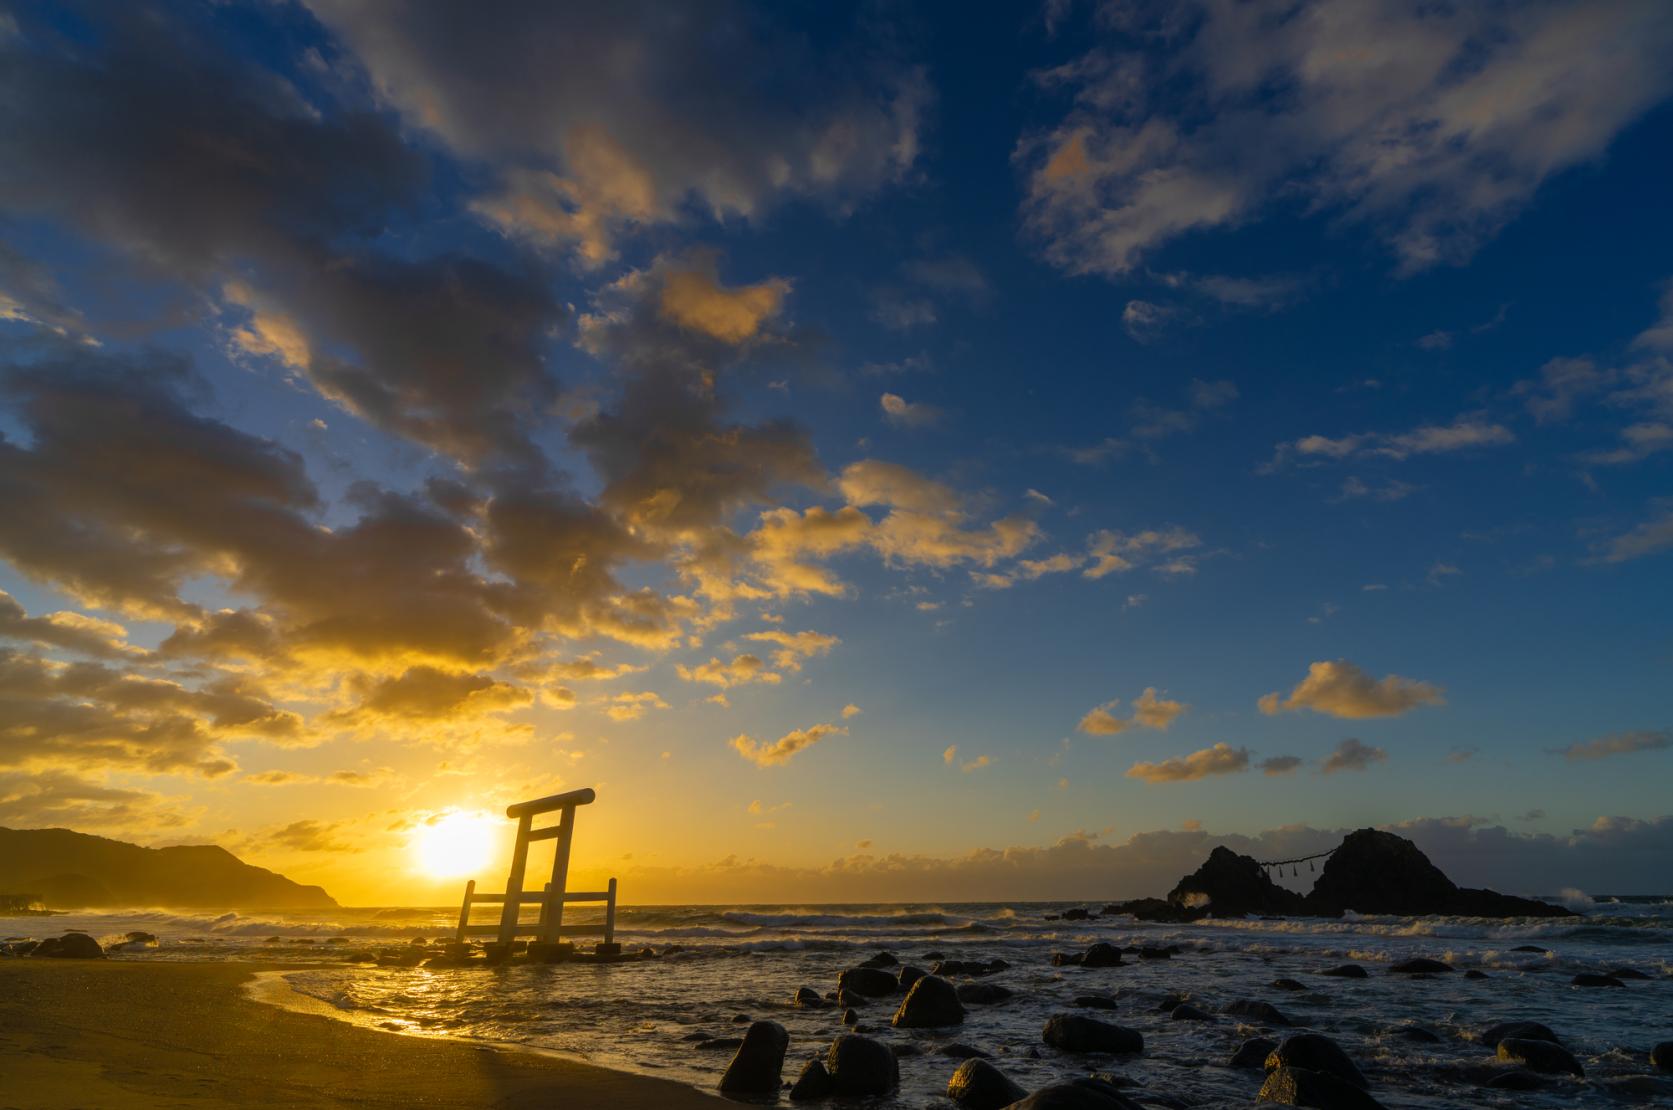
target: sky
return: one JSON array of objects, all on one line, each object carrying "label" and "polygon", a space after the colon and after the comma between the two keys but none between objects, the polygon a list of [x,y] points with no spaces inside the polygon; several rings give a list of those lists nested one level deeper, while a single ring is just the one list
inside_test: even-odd
[{"label": "sky", "polygon": [[68,827],[146,844],[213,842],[355,904],[453,900],[466,875],[497,886],[517,800],[590,785],[571,864],[578,881],[618,875],[624,902],[1107,898],[1161,893],[1219,842],[1267,859],[1330,846],[1344,830],[1378,824],[1410,835],[1461,881],[1521,891],[1667,891],[1673,875],[1673,154],[1673,8],[1657,0],[1569,3],[1047,3],[985,8],[979,20],[938,5],[684,4],[0,3],[0,825]]}]

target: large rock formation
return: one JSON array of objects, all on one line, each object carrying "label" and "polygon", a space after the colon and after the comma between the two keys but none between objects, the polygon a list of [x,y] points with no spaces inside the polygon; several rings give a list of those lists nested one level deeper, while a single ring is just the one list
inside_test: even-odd
[{"label": "large rock formation", "polygon": [[1104,914],[1127,913],[1142,920],[1178,922],[1208,917],[1263,916],[1340,916],[1345,912],[1414,916],[1438,914],[1492,917],[1538,916],[1549,917],[1574,916],[1570,910],[1535,900],[1456,886],[1408,839],[1373,829],[1362,829],[1347,836],[1326,862],[1312,891],[1304,897],[1272,883],[1259,861],[1219,846],[1196,872],[1181,879],[1165,900],[1147,898],[1107,906]]},{"label": "large rock formation", "polygon": [[1217,846],[1197,871],[1181,879],[1167,896],[1168,902],[1185,910],[1200,910],[1210,916],[1225,918],[1251,915],[1270,916],[1294,915],[1302,912],[1303,900],[1301,896],[1272,882],[1265,869],[1253,858],[1235,853],[1223,846]]},{"label": "large rock formation", "polygon": [[1362,829],[1348,835],[1327,861],[1314,887],[1305,900],[1306,913],[1322,916],[1338,916],[1349,910],[1364,914],[1423,915],[1440,914],[1495,917],[1526,916],[1573,916],[1572,911],[1540,901],[1456,886],[1410,840],[1376,829]]}]

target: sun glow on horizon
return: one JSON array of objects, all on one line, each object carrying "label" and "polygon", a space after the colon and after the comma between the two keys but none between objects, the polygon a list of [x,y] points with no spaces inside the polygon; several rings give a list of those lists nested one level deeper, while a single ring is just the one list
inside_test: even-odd
[{"label": "sun glow on horizon", "polygon": [[445,811],[418,825],[412,833],[409,844],[415,870],[436,879],[475,877],[491,859],[497,823],[489,816],[480,812]]}]

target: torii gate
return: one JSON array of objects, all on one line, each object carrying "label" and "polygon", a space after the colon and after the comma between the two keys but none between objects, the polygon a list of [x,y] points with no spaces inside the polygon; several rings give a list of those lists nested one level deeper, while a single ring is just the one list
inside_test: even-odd
[{"label": "torii gate", "polygon": [[[605,891],[575,892],[567,891],[567,873],[577,807],[591,803],[597,798],[591,787],[510,805],[505,814],[519,823],[505,894],[477,894],[475,879],[466,885],[455,941],[462,944],[468,936],[495,936],[495,942],[483,944],[490,959],[506,959],[517,936],[532,936],[529,955],[536,958],[559,959],[571,953],[574,947],[561,941],[562,936],[602,934],[603,940],[594,949],[598,956],[619,956],[620,946],[614,942],[617,879],[611,878]],[[549,838],[557,841],[550,883],[541,891],[523,891],[529,844]],[[563,925],[563,913],[565,904],[605,902],[605,919],[601,925]],[[503,903],[498,925],[471,925],[469,919],[473,903]],[[560,809],[559,824],[538,829],[533,828],[534,816]],[[523,903],[537,903],[541,909],[537,921],[525,924],[519,920]]]}]

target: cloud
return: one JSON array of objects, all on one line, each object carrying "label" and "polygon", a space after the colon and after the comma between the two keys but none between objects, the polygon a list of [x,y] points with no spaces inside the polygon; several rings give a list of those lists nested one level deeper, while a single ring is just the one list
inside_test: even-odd
[{"label": "cloud", "polygon": [[1124,572],[1152,562],[1160,556],[1175,555],[1174,559],[1166,559],[1155,566],[1158,571],[1168,574],[1193,573],[1195,560],[1190,556],[1179,556],[1175,554],[1201,546],[1201,540],[1196,534],[1175,524],[1130,534],[1109,530],[1101,530],[1088,537],[1089,564],[1082,572],[1084,577],[1097,580],[1113,573]]},{"label": "cloud", "polygon": [[959,765],[962,773],[972,773],[987,768],[995,762],[990,756],[984,754]]},{"label": "cloud", "polygon": [[1259,698],[1259,709],[1268,715],[1305,709],[1343,719],[1357,719],[1398,716],[1421,706],[1444,704],[1442,688],[1429,683],[1389,674],[1378,681],[1347,660],[1310,663],[1308,676],[1295,686],[1287,697],[1275,692]]},{"label": "cloud", "polygon": [[1196,781],[1210,776],[1246,772],[1250,766],[1250,752],[1245,748],[1234,748],[1222,742],[1181,757],[1170,758],[1160,762],[1137,762],[1126,773],[1126,777],[1153,783]]},{"label": "cloud", "polygon": [[779,629],[770,629],[747,634],[743,638],[747,640],[776,644],[779,648],[774,654],[773,665],[783,671],[792,672],[800,670],[804,660],[825,655],[841,642],[838,637],[813,631],[789,632]]},{"label": "cloud", "polygon": [[901,427],[924,427],[937,423],[942,415],[939,409],[926,404],[909,402],[899,395],[891,392],[884,392],[880,398],[880,406],[885,418],[889,423]]},{"label": "cloud", "polygon": [[950,766],[956,762],[958,750],[957,745],[949,745],[942,753],[943,762]]},{"label": "cloud", "polygon": [[618,694],[604,701],[604,712],[615,722],[625,722],[640,719],[650,709],[666,710],[670,706],[656,692],[644,691]]},{"label": "cloud", "polygon": [[1258,764],[1263,774],[1274,777],[1288,774],[1300,767],[1303,761],[1299,757],[1287,755],[1282,755],[1267,758]]},{"label": "cloud", "polygon": [[1093,735],[1116,735],[1133,726],[1164,731],[1190,708],[1186,703],[1166,699],[1160,696],[1155,687],[1147,687],[1134,702],[1134,710],[1130,720],[1116,717],[1113,711],[1119,703],[1119,699],[1112,700],[1094,708],[1085,714],[1077,726],[1079,731]]},{"label": "cloud", "polygon": [[1620,563],[1656,554],[1673,548],[1673,502],[1658,502],[1648,518],[1627,531],[1602,542],[1593,561],[1604,563]]},{"label": "cloud", "polygon": [[113,830],[127,837],[146,837],[188,825],[197,814],[182,808],[177,801],[146,790],[112,786],[62,769],[40,768],[25,772],[0,772],[0,826],[15,828],[73,828],[79,830]]},{"label": "cloud", "polygon": [[1562,749],[1562,753],[1570,762],[1584,762],[1632,753],[1673,749],[1673,730],[1662,729],[1658,730],[1638,730],[1614,733],[1588,742],[1578,742]]},{"label": "cloud", "polygon": [[[465,20],[447,3],[408,0],[395,9],[373,9],[345,0],[311,0],[310,7],[365,65],[379,94],[411,123],[435,134],[457,155],[497,168],[502,183],[475,203],[481,217],[507,233],[568,250],[590,265],[613,258],[621,235],[636,228],[689,222],[693,215],[753,218],[786,198],[809,197],[839,204],[854,202],[909,174],[916,162],[929,91],[921,72],[892,62],[868,44],[866,26],[830,27],[840,42],[818,52],[776,13],[723,2],[702,12],[651,12],[628,5],[588,11],[566,7],[474,12]],[[734,78],[750,72],[758,78],[746,90]]]},{"label": "cloud", "polygon": [[1560,357],[1551,359],[1541,366],[1537,377],[1517,382],[1511,389],[1511,395],[1524,398],[1527,410],[1539,424],[1557,423],[1569,419],[1578,401],[1598,393],[1618,378],[1615,372],[1599,368],[1591,358]]},{"label": "cloud", "polygon": [[1669,353],[1673,353],[1673,279],[1663,283],[1658,305],[1659,309],[1659,318],[1653,325],[1638,335],[1633,342],[1634,347]]},{"label": "cloud", "polygon": [[1268,469],[1279,467],[1288,461],[1338,461],[1363,457],[1377,457],[1400,461],[1419,455],[1450,453],[1512,443],[1516,437],[1504,425],[1461,416],[1450,425],[1423,425],[1403,433],[1363,433],[1333,439],[1322,435],[1310,435],[1279,445]]},{"label": "cloud", "polygon": [[859,715],[863,712],[860,706],[851,703],[844,706],[840,714],[843,719],[847,720]]},{"label": "cloud", "polygon": [[682,664],[676,667],[679,678],[689,682],[703,682],[726,688],[753,683],[777,684],[783,680],[781,675],[766,668],[764,661],[756,655],[746,653],[734,656],[728,664],[717,658],[711,658],[708,662],[695,667],[688,667]]},{"label": "cloud", "polygon": [[1176,308],[1142,300],[1127,301],[1122,313],[1122,324],[1129,336],[1139,343],[1149,343],[1159,338],[1168,325],[1177,319],[1181,312]]},{"label": "cloud", "polygon": [[728,741],[729,745],[745,759],[762,768],[784,764],[800,752],[813,746],[830,735],[848,735],[848,728],[827,723],[820,723],[801,729],[793,730],[770,744],[762,743],[745,734],[741,734]]},{"label": "cloud", "polygon": [[721,285],[713,273],[702,269],[673,271],[667,275],[662,284],[659,309],[663,317],[683,328],[698,332],[728,344],[739,344],[756,336],[765,321],[777,315],[791,284],[786,279],[776,278],[754,285],[728,289]]},{"label": "cloud", "polygon": [[270,848],[293,852],[345,852],[353,850],[354,845],[338,837],[342,829],[342,823],[324,822],[312,819],[303,819],[267,832],[254,839]]},{"label": "cloud", "polygon": [[127,642],[128,631],[120,624],[73,611],[60,611],[32,618],[10,594],[0,589],[0,640],[11,640],[46,648],[55,648],[95,658],[111,659],[141,655],[143,651]]},{"label": "cloud", "polygon": [[[1367,227],[1388,245],[1403,272],[1464,260],[1515,216],[1548,178],[1600,156],[1615,136],[1673,89],[1661,59],[1673,44],[1673,26],[1658,6],[1624,2],[1577,6],[1527,5],[1499,8],[1312,4],[1285,11],[1201,1],[1180,8],[1153,4],[1122,13],[1107,40],[1080,57],[1036,76],[1042,86],[1074,97],[1060,123],[1023,137],[1015,156],[1026,175],[1023,222],[1050,262],[1072,273],[1127,274],[1162,247],[1189,234],[1229,229],[1289,205]],[[1163,28],[1161,52],[1125,45],[1145,41],[1120,29]]]},{"label": "cloud", "polygon": [[1350,738],[1342,741],[1331,753],[1321,760],[1321,772],[1326,775],[1344,771],[1364,771],[1374,764],[1386,761],[1387,755],[1383,748],[1367,745],[1356,739]]},{"label": "cloud", "polygon": [[1119,699],[1096,707],[1086,713],[1077,725],[1077,730],[1090,735],[1116,735],[1130,727],[1130,722],[1116,717],[1112,711],[1115,706],[1119,704]]}]

